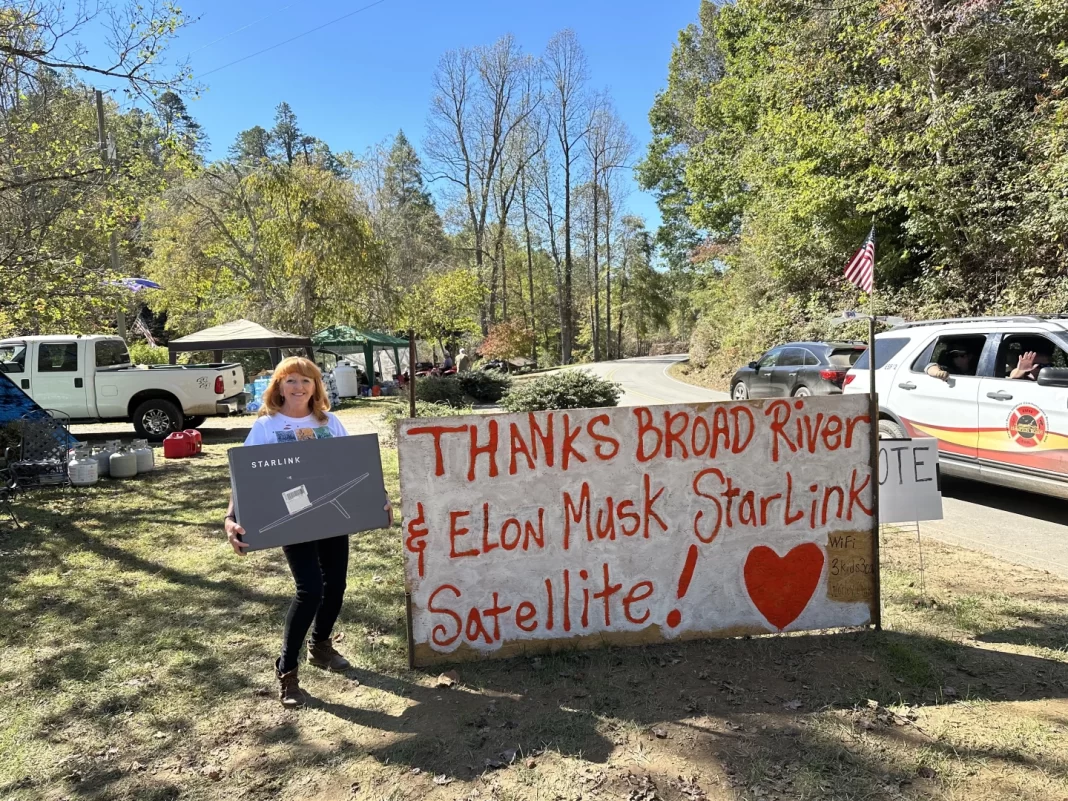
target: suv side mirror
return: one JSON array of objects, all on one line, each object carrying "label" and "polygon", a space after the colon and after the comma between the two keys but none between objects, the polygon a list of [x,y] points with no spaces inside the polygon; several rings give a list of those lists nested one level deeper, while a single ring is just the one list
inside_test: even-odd
[{"label": "suv side mirror", "polygon": [[752,369],[757,370],[758,368],[758,362],[756,361],[752,361],[748,363],[748,367]]},{"label": "suv side mirror", "polygon": [[1063,368],[1045,367],[1039,373],[1037,379],[1037,384],[1041,386],[1063,387],[1068,389],[1068,368]]}]

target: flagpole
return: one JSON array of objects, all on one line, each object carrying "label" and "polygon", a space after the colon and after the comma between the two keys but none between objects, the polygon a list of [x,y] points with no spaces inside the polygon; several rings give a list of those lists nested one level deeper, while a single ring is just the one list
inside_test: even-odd
[{"label": "flagpole", "polygon": [[[877,631],[882,630],[881,576],[879,508],[879,486],[880,472],[878,423],[879,419],[879,407],[876,383],[875,323],[876,317],[874,284],[874,246],[871,261],[872,278],[869,296],[868,341],[869,369],[870,466],[871,470],[872,502],[872,530],[873,586],[874,598],[873,621],[874,627]],[[874,217],[871,236],[874,242]]]}]

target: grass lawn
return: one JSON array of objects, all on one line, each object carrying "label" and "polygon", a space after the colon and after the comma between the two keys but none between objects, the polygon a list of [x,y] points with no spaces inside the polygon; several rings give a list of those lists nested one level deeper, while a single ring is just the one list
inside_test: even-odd
[{"label": "grass lawn", "polygon": [[[439,686],[438,672],[407,671],[399,527],[353,537],[348,598],[339,622],[340,648],[357,666],[348,677],[300,668],[313,705],[288,713],[276,701],[272,667],[293,585],[280,551],[234,557],[220,532],[228,491],[226,452],[245,431],[208,429],[204,456],[167,463],[148,476],[82,490],[41,491],[18,499],[22,531],[0,522],[0,799],[479,799],[625,799],[629,801],[724,799],[1065,799],[1068,793],[1068,584],[1045,574],[925,540],[926,593],[922,596],[916,535],[888,531],[884,543],[885,632],[851,631],[582,652],[461,666],[455,687]],[[372,430],[386,400],[348,403],[340,411],[350,430]],[[398,494],[396,451],[383,451],[390,494]]]}]

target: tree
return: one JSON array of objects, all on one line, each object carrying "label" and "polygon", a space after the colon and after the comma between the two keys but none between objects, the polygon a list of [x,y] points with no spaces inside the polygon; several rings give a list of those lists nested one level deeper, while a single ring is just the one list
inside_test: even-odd
[{"label": "tree", "polygon": [[153,65],[174,33],[187,23],[183,15],[157,3],[121,5],[111,9],[109,41],[115,52],[101,65],[89,59],[81,38],[96,19],[95,11],[66,17],[60,4],[35,0],[0,11],[0,188],[0,279],[5,287],[0,299],[0,332],[93,331],[106,324],[121,296],[108,282],[115,279],[108,257],[108,236],[115,231],[124,260],[132,261],[136,251],[131,244],[145,200],[193,163],[183,145],[163,131],[158,120],[136,108],[121,115],[110,97],[103,102],[106,128],[119,155],[115,161],[101,154],[92,89],[78,79],[90,76],[108,81],[136,98],[185,86],[185,73],[167,74]]},{"label": "tree", "polygon": [[695,121],[698,102],[723,75],[724,64],[716,33],[717,5],[711,0],[700,0],[699,21],[681,30],[669,63],[667,88],[658,93],[649,114],[653,136],[644,158],[637,167],[636,177],[641,188],[655,193],[662,220],[657,236],[657,242],[672,268],[687,266],[691,253],[703,237],[686,214],[692,202],[685,179],[686,162],[690,149],[702,143],[707,133]]},{"label": "tree", "polygon": [[480,332],[479,313],[484,297],[484,287],[471,269],[462,267],[442,272],[429,274],[405,296],[401,309],[401,317],[404,327],[414,330],[418,337],[437,342],[443,351],[454,339],[467,335],[474,335]]},{"label": "tree", "polygon": [[1063,269],[1064,228],[1051,227],[1059,190],[1056,149],[1046,149],[1064,123],[1055,110],[1068,69],[1062,44],[1068,34],[1068,6],[1043,0],[882,4],[874,1],[813,7],[786,0],[743,0],[703,11],[700,35],[677,48],[668,89],[653,110],[662,123],[644,166],[646,185],[658,187],[669,210],[685,207],[691,225],[708,234],[706,272],[701,276],[702,336],[715,345],[701,351],[732,357],[723,344],[744,338],[752,351],[774,339],[825,335],[826,312],[856,304],[856,293],[841,278],[842,265],[875,220],[878,244],[877,299],[881,308],[914,316],[1052,310],[1068,291]]},{"label": "tree", "polygon": [[342,319],[361,325],[374,313],[364,287],[376,280],[382,268],[382,255],[366,219],[357,210],[353,184],[317,166],[298,163],[291,166],[265,163],[252,170],[228,164],[215,164],[171,192],[148,219],[147,236],[151,253],[145,272],[165,287],[155,298],[156,309],[167,312],[169,329],[181,333],[241,316],[305,335]]},{"label": "tree", "polygon": [[572,226],[573,173],[581,151],[581,145],[588,132],[589,120],[587,88],[588,68],[586,57],[573,31],[565,30],[555,35],[548,43],[544,57],[546,77],[549,84],[547,106],[548,121],[554,135],[563,174],[563,261],[561,358],[564,365],[571,362],[575,325],[573,279]]},{"label": "tree", "polygon": [[239,133],[228,151],[228,158],[232,161],[254,163],[270,159],[271,140],[269,132],[261,126],[256,125]]},{"label": "tree", "polygon": [[519,321],[504,321],[494,325],[479,348],[481,354],[484,358],[505,360],[520,356],[524,356],[530,352],[535,338],[533,331]]},{"label": "tree", "polygon": [[191,153],[198,151],[207,145],[206,137],[200,125],[189,113],[185,103],[181,96],[175,92],[168,90],[161,95],[156,102],[157,115],[160,121],[163,133],[167,137],[175,137],[183,149]]},{"label": "tree", "polygon": [[300,147],[303,137],[295,114],[287,103],[283,101],[276,107],[275,124],[271,131],[270,138],[270,146],[278,159],[284,158],[286,164],[292,165]]},{"label": "tree", "polygon": [[434,202],[424,184],[420,158],[403,132],[398,132],[390,146],[378,145],[368,151],[361,159],[356,175],[361,206],[369,218],[376,238],[383,243],[386,256],[385,271],[380,285],[374,288],[378,305],[384,312],[381,322],[388,325],[401,325],[395,314],[405,295],[431,273],[446,270],[451,264],[451,247]]},{"label": "tree", "polygon": [[[431,109],[425,148],[436,169],[435,177],[448,181],[451,195],[461,204],[466,216],[465,223],[473,239],[471,248],[476,274],[487,288],[490,304],[495,303],[497,260],[492,260],[493,272],[487,276],[486,257],[491,254],[487,247],[487,233],[495,189],[512,139],[534,112],[536,106],[527,90],[529,73],[534,69],[534,62],[521,52],[513,37],[507,35],[492,46],[448,52],[440,61],[434,77],[435,95]],[[492,319],[488,304],[481,312],[481,327],[485,334]]]}]

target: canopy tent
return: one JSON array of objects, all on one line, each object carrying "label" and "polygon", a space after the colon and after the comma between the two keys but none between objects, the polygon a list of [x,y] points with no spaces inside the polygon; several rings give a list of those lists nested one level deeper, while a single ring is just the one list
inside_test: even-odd
[{"label": "canopy tent", "polygon": [[[46,416],[48,412],[26,394],[5,372],[0,371],[0,428],[6,427],[24,417],[36,418]],[[57,439],[63,447],[71,448],[79,442],[65,430],[54,432]],[[4,455],[3,438],[0,438],[0,456]]]},{"label": "canopy tent", "polygon": [[365,370],[368,376],[372,376],[374,371],[373,362],[375,349],[392,349],[395,364],[398,372],[400,368],[399,347],[407,348],[409,344],[407,339],[383,333],[362,331],[346,325],[335,325],[318,332],[311,337],[316,348],[325,348],[340,354],[362,353],[364,357]]},{"label": "canopy tent", "polygon": [[272,363],[275,367],[282,360],[281,349],[304,349],[308,358],[313,358],[313,343],[310,338],[273,330],[243,318],[232,322],[212,327],[172,341],[168,345],[170,364],[176,364],[178,352],[214,351],[214,362],[223,362],[223,350],[253,350],[266,349],[270,352]]}]

